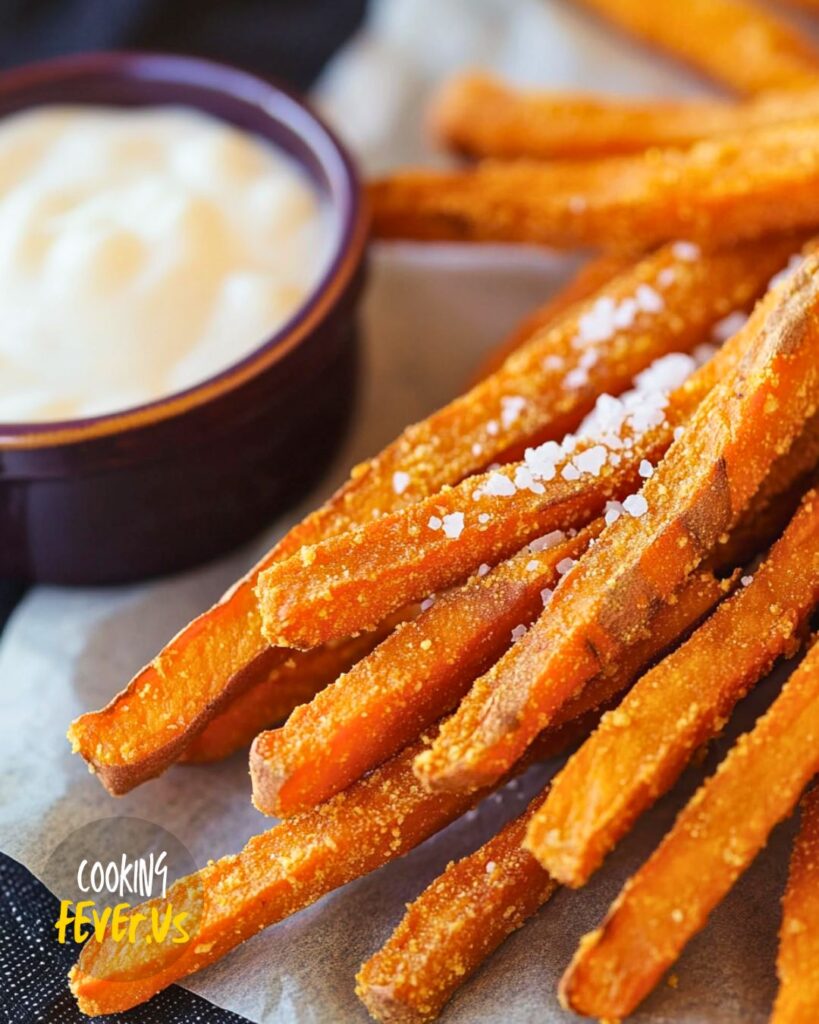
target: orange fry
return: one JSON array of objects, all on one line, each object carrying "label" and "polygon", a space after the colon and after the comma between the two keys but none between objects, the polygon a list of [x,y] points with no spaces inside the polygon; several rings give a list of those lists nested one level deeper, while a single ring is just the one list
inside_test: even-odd
[{"label": "orange fry", "polygon": [[[425,741],[420,740],[326,803],[249,840],[240,854],[223,857],[170,886],[165,897],[146,901],[131,912],[146,917],[135,924],[134,941],[116,942],[108,928],[100,943],[91,938],[70,974],[70,986],[82,1011],[90,1016],[123,1011],[142,1003],[172,983],[216,961],[256,933],[303,909],[333,890],[405,854],[465,812],[486,794],[430,794],[416,781],[411,763]],[[164,940],[143,941],[152,929],[150,918],[154,910],[161,921],[170,906],[174,915],[188,913],[189,940],[180,944],[175,930]],[[515,772],[525,770],[535,758],[554,755],[560,749],[553,740],[532,746],[532,758],[516,767]]]},{"label": "orange fry", "polygon": [[431,114],[433,129],[438,139],[452,149],[472,157],[507,159],[584,159],[629,154],[660,147],[687,147],[701,140],[819,116],[819,88],[762,95],[745,103],[714,100],[641,100],[583,93],[521,91],[483,74],[462,74],[448,81],[435,100]]},{"label": "orange fry", "polygon": [[[532,856],[522,849],[528,821],[540,797],[526,811],[474,854],[452,865],[415,901],[385,946],[360,969],[357,992],[373,1016],[384,1024],[433,1020],[454,992],[495,948],[548,900],[556,885]],[[601,679],[597,694],[602,701],[628,684],[641,667],[671,644],[720,599],[725,590],[711,575],[703,574],[683,590],[678,601],[661,610],[653,626],[652,636],[631,650],[612,676]],[[538,741],[538,756],[555,756],[589,731],[583,726],[593,705],[590,699],[578,704],[560,725],[557,721]]]},{"label": "orange fry", "polygon": [[[790,243],[764,243],[706,255],[693,262],[670,246],[627,270],[607,287],[607,297],[634,313],[629,324],[586,346],[576,344],[583,331],[583,316],[594,315],[595,305],[580,308],[552,327],[535,335],[497,372],[424,422],[409,428],[379,456],[355,469],[349,482],[320,509],[297,526],[215,606],[184,629],[105,709],[81,716],[69,729],[69,738],[112,794],[121,794],[164,770],[233,699],[257,685],[272,687],[292,651],[271,651],[264,637],[253,591],[261,571],[307,545],[419,500],[528,444],[572,430],[593,404],[599,391],[621,392],[636,373],[664,351],[695,347],[718,318],[753,301],[770,275],[786,260]],[[662,296],[662,309],[632,308],[627,302],[639,293],[646,308],[650,291]]]},{"label": "orange fry", "polygon": [[560,994],[564,1005],[584,1015],[617,1020],[628,1015],[653,988],[764,845],[772,828],[790,813],[819,765],[819,647],[814,646],[753,730],[742,736],[712,777],[696,793],[652,856],[622,890],[599,930],[584,937],[561,983]]},{"label": "orange fry", "polygon": [[583,4],[625,30],[687,62],[719,82],[741,93],[755,93],[776,89],[804,88],[816,84],[819,56],[810,42],[793,28],[750,0],[687,0],[683,3],[668,2],[647,3],[642,0],[582,0]]},{"label": "orange fry", "polygon": [[374,1018],[384,1024],[419,1024],[435,1019],[458,988],[504,940],[547,902],[557,885],[521,846],[529,811],[505,826],[496,836],[471,855],[451,865],[409,906],[406,914],[385,945],[359,970],[356,992]]},{"label": "orange fry", "polygon": [[[467,810],[473,800],[455,795],[428,794],[412,775],[412,757],[421,748],[417,743],[328,803],[251,839],[238,855],[224,857],[169,887],[166,898],[153,900],[135,909],[148,915],[154,906],[160,915],[171,905],[175,914],[187,911],[200,925],[184,948],[168,943],[116,943],[108,932],[102,942],[88,941],[71,975],[71,988],[82,1011],[91,1016],[122,1011],[142,1003],[173,982],[208,965],[261,930],[307,906],[334,889],[402,855]],[[148,930],[141,924],[136,939]]]},{"label": "orange fry", "polygon": [[633,267],[637,261],[617,254],[604,254],[585,263],[570,281],[546,302],[524,318],[512,332],[497,348],[493,349],[479,367],[475,377],[477,382],[496,372],[511,355],[541,331],[556,325],[561,317],[567,314],[572,307],[601,291],[613,280]]},{"label": "orange fry", "polygon": [[[599,401],[591,421],[580,427],[580,437],[526,451],[524,462],[464,481],[404,510],[300,552],[298,556],[275,565],[260,576],[257,591],[265,632],[272,643],[308,648],[367,628],[397,607],[463,579],[482,562],[494,564],[546,531],[581,526],[599,514],[608,499],[623,497],[641,483],[639,468],[662,457],[672,440],[674,429],[684,422],[717,380],[731,372],[755,334],[748,324],[682,386],[674,388],[691,368],[686,356],[673,355],[650,368],[618,403],[606,395]],[[751,320],[762,324],[765,313],[760,309]]]},{"label": "orange fry", "polygon": [[587,162],[487,161],[472,168],[451,170],[404,170],[370,185],[374,232],[377,237],[441,241],[512,242],[539,244],[561,249],[584,248],[644,249],[676,237],[716,246],[819,224],[819,117],[705,140],[687,149],[659,149],[632,156],[612,157]]},{"label": "orange fry", "polygon": [[555,779],[545,802],[533,817],[527,836],[527,847],[564,885],[582,886],[641,813],[674,784],[695,750],[719,730],[739,699],[768,672],[777,658],[793,653],[799,631],[819,600],[819,499],[812,491],[761,568],[681,646],[635,684],[617,709],[605,715],[598,729],[576,752]]},{"label": "orange fry", "polygon": [[673,445],[631,506],[600,538],[564,579],[547,611],[520,641],[474,686],[415,767],[425,784],[439,788],[479,786],[504,773],[567,700],[571,699],[601,668],[614,663],[644,631],[653,610],[672,597],[688,574],[716,548],[720,536],[730,530],[761,484],[779,453],[789,447],[819,403],[819,272],[819,257],[812,255],[783,284],[773,289],[742,333],[750,345],[738,368],[719,382],[698,407],[679,441]]},{"label": "orange fry", "polygon": [[337,681],[295,712],[282,728],[256,737],[251,753],[254,804],[264,812],[285,818],[322,802],[397,752],[456,705],[474,678],[490,666],[510,644],[516,630],[527,627],[543,608],[542,590],[554,587],[559,578],[556,568],[564,559],[578,557],[600,529],[600,525],[571,539],[555,533],[546,547],[528,548],[490,571],[477,574],[459,589],[445,593],[413,621],[405,624]]},{"label": "orange fry", "polygon": [[258,733],[287,718],[296,707],[307,702],[370,651],[389,631],[394,622],[389,621],[377,630],[346,641],[338,645],[320,648],[291,657],[274,667],[267,676],[232,700],[185,749],[180,761],[184,763],[206,763],[221,760],[250,745]]},{"label": "orange fry", "polygon": [[819,790],[814,789],[803,801],[801,812],[801,828],[795,842],[787,887],[783,901],[783,912],[777,968],[780,985],[770,1024],[813,1024],[819,1004]]}]

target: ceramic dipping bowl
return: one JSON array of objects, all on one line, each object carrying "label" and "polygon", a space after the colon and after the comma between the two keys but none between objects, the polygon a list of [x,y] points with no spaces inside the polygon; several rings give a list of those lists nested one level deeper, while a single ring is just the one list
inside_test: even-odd
[{"label": "ceramic dipping bowl", "polygon": [[288,322],[238,363],[192,388],[119,413],[62,422],[0,424],[0,578],[68,584],[99,584],[134,580],[180,570],[216,556],[255,534],[318,479],[342,439],[351,412],[356,376],[355,310],[363,279],[367,220],[356,170],[336,138],[304,103],[285,89],[243,71],[199,59],[147,53],[112,53],[63,58],[6,72],[0,80],[0,116],[49,103],[133,106],[166,104],[196,108],[267,140],[289,154],[308,174],[331,211],[334,233],[331,256],[321,280]]}]

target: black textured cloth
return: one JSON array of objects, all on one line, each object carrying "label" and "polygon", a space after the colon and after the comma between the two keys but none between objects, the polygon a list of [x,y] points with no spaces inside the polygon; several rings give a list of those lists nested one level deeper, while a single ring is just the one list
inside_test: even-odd
[{"label": "black textured cloth", "polygon": [[[6,855],[0,854],[0,1019],[6,1024],[87,1024],[89,1018],[79,1012],[67,986],[66,975],[78,956],[79,947],[72,943],[58,944],[54,925],[58,917],[59,901],[24,867]],[[126,1013],[93,1018],[101,1024],[246,1024],[245,1018],[216,1007],[209,1002],[174,985],[161,993],[149,1003]]]}]

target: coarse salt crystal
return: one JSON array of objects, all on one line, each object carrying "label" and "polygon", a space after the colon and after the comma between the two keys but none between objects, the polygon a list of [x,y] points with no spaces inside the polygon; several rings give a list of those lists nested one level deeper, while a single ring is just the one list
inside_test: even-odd
[{"label": "coarse salt crystal", "polygon": [[803,263],[803,258],[801,254],[795,253],[790,258],[787,264],[784,268],[771,278],[768,287],[771,290],[778,287],[786,281],[796,270]]},{"label": "coarse salt crystal", "polygon": [[543,484],[536,480],[530,469],[525,465],[518,466],[515,472],[514,483],[517,489],[522,490],[527,489],[536,494],[543,494],[545,490]]},{"label": "coarse salt crystal", "polygon": [[605,508],[605,522],[607,525],[611,525],[619,519],[623,512],[623,507],[621,503],[616,501],[607,501]]},{"label": "coarse salt crystal", "polygon": [[514,482],[502,473],[494,471],[489,474],[486,481],[483,485],[482,492],[488,495],[500,497],[511,496],[517,491]]},{"label": "coarse salt crystal", "polygon": [[724,342],[742,329],[747,322],[748,317],[745,312],[738,310],[729,314],[717,322],[712,329],[712,337],[717,341]]},{"label": "coarse salt crystal", "polygon": [[393,490],[397,495],[401,495],[409,485],[410,481],[410,477],[409,474],[403,471],[396,471],[393,475],[392,482]]},{"label": "coarse salt crystal", "polygon": [[482,577],[490,572],[490,566],[486,563],[482,563],[479,567],[477,571],[478,577]]},{"label": "coarse salt crystal", "polygon": [[557,573],[562,576],[568,573],[573,568],[576,563],[574,559],[567,557],[558,562],[556,569]]},{"label": "coarse salt crystal", "polygon": [[643,478],[648,479],[654,474],[654,466],[647,460],[643,459],[640,464],[638,470],[639,475]]},{"label": "coarse salt crystal", "polygon": [[692,355],[696,364],[700,366],[709,361],[719,349],[716,345],[709,343],[702,343],[693,348]]},{"label": "coarse salt crystal", "polygon": [[513,643],[517,642],[525,635],[527,631],[527,627],[523,624],[518,624],[511,632],[511,639]]},{"label": "coarse salt crystal", "polygon": [[753,579],[753,575],[746,575],[741,578],[740,582],[743,587],[747,587],[752,583]]},{"label": "coarse salt crystal", "polygon": [[581,474],[577,467],[571,463],[569,463],[562,468],[561,476],[568,481],[574,481],[579,479]]},{"label": "coarse salt crystal", "polygon": [[637,301],[633,298],[628,297],[620,302],[615,311],[613,317],[614,326],[619,330],[624,330],[632,327],[637,315],[639,309]]},{"label": "coarse salt crystal", "polygon": [[529,547],[530,551],[537,553],[542,551],[551,549],[561,543],[566,539],[565,533],[560,530],[554,530],[530,542]]},{"label": "coarse salt crystal", "polygon": [[431,595],[422,601],[420,605],[420,610],[423,612],[427,610],[432,607],[435,602],[435,595]]},{"label": "coarse salt crystal", "polygon": [[694,243],[687,241],[676,241],[672,247],[672,253],[675,258],[687,262],[695,262],[700,258],[701,252],[700,247]]},{"label": "coarse salt crystal", "polygon": [[565,377],[563,381],[564,387],[568,389],[579,389],[588,383],[589,379],[588,371],[580,365],[572,369]]},{"label": "coarse salt crystal", "polygon": [[464,526],[464,512],[454,512],[443,517],[443,530],[445,535],[451,539],[457,539],[462,533]]},{"label": "coarse salt crystal", "polygon": [[684,428],[681,426],[679,426],[674,429],[673,436],[674,441],[679,441],[682,437],[684,433]]},{"label": "coarse salt crystal", "polygon": [[648,510],[648,505],[645,497],[640,494],[634,494],[628,496],[622,503],[624,511],[633,517],[638,518],[644,515]]},{"label": "coarse salt crystal", "polygon": [[573,341],[573,346],[581,348],[593,343],[608,340],[615,331],[614,317],[617,305],[610,296],[600,296],[588,311],[581,316],[578,322],[578,334]]},{"label": "coarse salt crystal", "polygon": [[548,588],[544,588],[540,591],[540,595],[543,607],[546,608],[550,601],[553,595],[553,590],[547,587]]},{"label": "coarse salt crystal", "polygon": [[485,512],[479,514],[478,518],[479,524],[485,524],[489,522],[492,518],[490,514]]},{"label": "coarse salt crystal", "polygon": [[661,311],[664,307],[664,302],[659,293],[650,286],[643,283],[638,286],[635,296],[637,304],[641,310],[647,313],[656,313]]},{"label": "coarse salt crystal", "polygon": [[608,449],[602,445],[596,445],[577,454],[572,461],[572,465],[578,470],[580,474],[590,474],[597,477],[608,458]]},{"label": "coarse salt crystal", "polygon": [[438,530],[442,528],[443,523],[441,518],[434,515],[429,518],[428,524],[429,528],[433,530]]},{"label": "coarse salt crystal", "polygon": [[485,869],[485,873],[489,874],[493,873],[496,868],[496,863],[491,860],[486,862]]},{"label": "coarse salt crystal", "polygon": [[545,357],[542,362],[543,369],[547,371],[557,371],[562,369],[565,364],[565,359],[557,354],[550,354]]},{"label": "coarse salt crystal", "polygon": [[524,457],[525,464],[535,478],[546,480],[552,480],[556,474],[556,468],[565,458],[565,452],[562,446],[554,441],[548,441],[538,447],[526,449]]},{"label": "coarse salt crystal", "polygon": [[664,267],[657,276],[657,282],[660,287],[665,288],[673,284],[677,275],[675,267]]},{"label": "coarse salt crystal", "polygon": [[540,562],[536,559],[531,559],[526,565],[526,570],[531,572],[537,570],[540,566]]},{"label": "coarse salt crystal", "polygon": [[519,417],[526,405],[526,399],[521,396],[505,396],[501,398],[501,421],[504,428],[508,429],[515,421]]}]

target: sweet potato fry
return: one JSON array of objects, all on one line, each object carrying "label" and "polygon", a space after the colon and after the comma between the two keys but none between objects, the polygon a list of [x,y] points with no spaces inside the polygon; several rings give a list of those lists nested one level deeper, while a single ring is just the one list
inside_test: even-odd
[{"label": "sweet potato fry", "polygon": [[780,984],[770,1024],[813,1024],[819,1004],[819,790],[815,789],[804,798],[801,810],[801,827],[794,846],[787,887],[783,901],[783,915],[777,964],[777,972]]},{"label": "sweet potato fry", "polygon": [[549,900],[557,885],[521,845],[529,815],[526,811],[473,854],[451,865],[409,907],[406,914],[383,948],[363,965],[357,977],[356,992],[372,1016],[383,1024],[418,1024],[435,1019],[451,996],[496,948]]},{"label": "sweet potato fry", "polygon": [[320,648],[291,657],[270,671],[267,676],[230,702],[185,749],[180,761],[184,763],[206,763],[224,759],[238,750],[248,747],[259,732],[285,720],[296,707],[307,702],[365,655],[385,637],[396,623],[390,619],[377,630],[346,641],[339,645]]},{"label": "sweet potato fry", "polygon": [[715,735],[740,699],[767,673],[778,658],[794,652],[800,630],[819,600],[819,497],[811,492],[762,567],[683,644],[634,685],[617,709],[605,715],[597,731],[576,752],[555,779],[548,796],[531,821],[526,841],[528,850],[563,883],[575,887],[583,885],[610,850],[649,805],[672,786],[696,749]]},{"label": "sweet potato fry", "polygon": [[[68,732],[73,744],[112,793],[121,794],[162,771],[179,756],[208,722],[251,686],[274,687],[291,652],[271,651],[263,636],[253,591],[260,572],[299,548],[413,502],[530,443],[571,430],[594,403],[598,391],[622,391],[635,373],[664,351],[694,347],[721,316],[754,300],[769,276],[786,259],[790,244],[765,242],[691,260],[671,246],[643,260],[611,283],[606,295],[629,315],[602,337],[601,316],[594,304],[580,308],[550,329],[536,335],[495,374],[427,420],[408,429],[379,456],[354,470],[351,480],[328,503],[294,529],[216,605],[180,633],[105,709],[79,717]],[[588,345],[578,343],[597,325],[597,333]],[[340,650],[338,673],[349,656]],[[647,296],[662,296],[662,309],[654,303]],[[643,297],[642,307],[633,308],[636,294]],[[563,387],[567,377],[575,386]]]},{"label": "sweet potato fry", "polygon": [[[70,984],[81,1010],[90,1016],[123,1011],[144,1002],[170,984],[218,960],[248,938],[318,900],[327,893],[399,857],[457,818],[484,795],[430,794],[419,785],[412,772],[412,761],[425,741],[419,740],[332,800],[250,839],[240,854],[221,858],[169,887],[165,897],[147,901],[132,912],[150,918],[153,908],[161,919],[169,906],[175,914],[189,912],[190,941],[175,943],[176,933],[162,941],[143,942],[151,927],[150,919],[135,924],[134,942],[115,942],[109,929],[101,941],[89,940],[70,974]],[[533,746],[532,759],[556,751],[554,742]],[[516,773],[532,762],[516,766]]]},{"label": "sweet potato fry", "polygon": [[[565,559],[577,557],[588,544],[589,530],[542,552],[525,552],[443,597],[412,623],[395,633],[314,700],[296,711],[283,728],[257,737],[250,757],[255,801],[259,809],[284,818],[329,798],[399,749],[455,706],[475,676],[510,645],[510,633],[529,625],[542,608],[543,587],[553,587],[558,577],[555,567]],[[661,610],[652,624],[651,636],[631,649],[613,673],[594,680],[554,723],[555,729],[603,704],[632,681],[636,674],[703,617],[726,593],[731,585],[706,572],[691,581],[673,604]]]},{"label": "sweet potato fry", "polygon": [[776,89],[802,88],[816,84],[819,59],[813,45],[793,28],[750,0],[688,0],[684,3],[645,3],[640,0],[582,0],[583,4],[623,29],[689,63],[717,81],[741,93],[755,93]]},{"label": "sweet potato fry", "polygon": [[814,646],[753,730],[741,737],[719,768],[690,801],[653,855],[624,887],[599,930],[586,935],[562,981],[559,993],[565,1006],[585,1015],[616,1020],[629,1014],[658,981],[764,845],[772,828],[791,812],[808,782],[819,768],[819,647]]},{"label": "sweet potato fry", "polygon": [[505,340],[482,362],[475,376],[476,383],[496,372],[511,355],[541,331],[554,326],[573,306],[586,300],[600,291],[619,275],[626,272],[634,266],[636,260],[617,254],[605,254],[588,261],[566,285],[546,302],[524,318]]},{"label": "sweet potato fry", "polygon": [[272,643],[308,648],[368,628],[394,609],[458,581],[483,562],[494,564],[545,531],[581,526],[599,514],[608,499],[623,497],[640,482],[639,468],[660,459],[672,441],[674,429],[684,422],[717,380],[731,373],[762,327],[773,299],[756,310],[750,322],[680,387],[674,388],[692,367],[683,355],[669,356],[637,379],[635,389],[618,401],[603,395],[592,417],[580,426],[580,438],[568,438],[560,445],[549,443],[527,451],[523,462],[466,481],[357,530],[302,550],[297,557],[278,563],[260,576],[257,590],[265,634]]},{"label": "sweet potato fry", "polygon": [[635,153],[658,147],[687,147],[701,140],[819,116],[819,88],[762,95],[745,103],[714,100],[641,100],[583,93],[521,91],[483,74],[462,74],[448,81],[435,100],[431,113],[432,129],[439,140],[456,151],[472,157],[507,159],[586,159]]},{"label": "sweet potato fry", "polygon": [[707,564],[719,573],[747,564],[763,553],[781,536],[796,512],[806,492],[816,482],[816,471],[819,464],[819,413],[810,419],[804,429],[792,443],[790,449],[778,458],[763,483],[731,533],[722,538]]},{"label": "sweet potato fry", "polygon": [[670,148],[585,162],[487,161],[472,168],[449,170],[405,170],[373,183],[369,189],[376,237],[439,241],[522,242],[560,248],[644,249],[676,237],[716,246],[819,224],[819,117],[708,139],[685,150]]},{"label": "sweet potato fry", "polygon": [[730,530],[761,484],[779,453],[789,447],[819,403],[819,332],[819,258],[812,256],[771,294],[748,325],[750,345],[739,367],[717,384],[699,406],[678,442],[672,447],[630,507],[633,514],[620,517],[566,576],[545,614],[470,691],[415,767],[425,784],[438,788],[479,786],[504,773],[567,700],[639,638],[652,611],[673,595],[687,575],[716,548],[720,535]]},{"label": "sweet potato fry", "polygon": [[416,619],[405,624],[312,701],[296,710],[283,728],[259,735],[253,743],[250,762],[255,806],[263,812],[285,818],[324,801],[397,752],[456,705],[475,677],[485,671],[510,644],[515,630],[527,627],[543,608],[542,592],[559,581],[557,566],[565,559],[578,557],[601,528],[600,523],[570,539],[557,532],[543,548],[525,550],[490,571],[474,575],[466,584],[441,596]]},{"label": "sweet potato fry", "polygon": [[[399,1021],[416,1022],[434,1019],[449,998],[483,960],[550,897],[555,883],[521,847],[531,814],[541,801],[539,796],[524,814],[512,822],[474,854],[451,866],[417,899],[384,947],[361,968],[356,991],[373,1016],[386,1024]],[[631,649],[614,674],[591,684],[561,723],[556,722],[538,741],[540,756],[558,754],[574,741],[573,728],[579,737],[588,732],[588,716],[594,705],[590,690],[602,702],[627,685],[642,667],[675,640],[722,598],[727,583],[719,584],[711,574],[702,574],[683,590],[678,601],[661,609],[653,626],[651,637]]]}]

